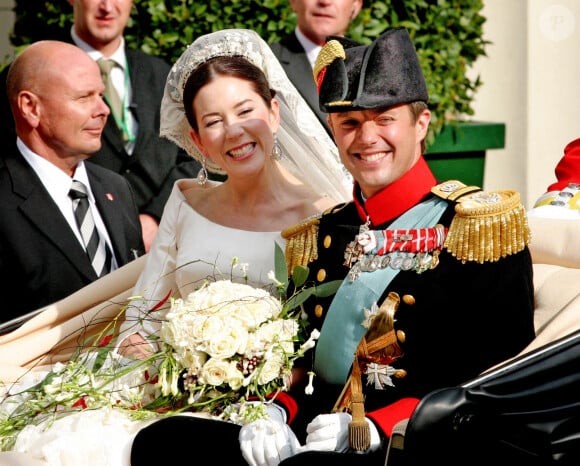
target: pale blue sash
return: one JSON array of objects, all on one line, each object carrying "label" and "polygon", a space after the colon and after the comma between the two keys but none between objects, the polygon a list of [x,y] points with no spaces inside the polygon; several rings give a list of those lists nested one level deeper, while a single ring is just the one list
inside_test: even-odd
[{"label": "pale blue sash", "polygon": [[[321,329],[321,333],[315,348],[315,370],[325,381],[336,384],[344,384],[353,361],[356,348],[367,329],[361,325],[364,319],[364,308],[369,309],[382,295],[387,287],[400,270],[388,267],[370,272],[362,272],[358,278],[351,283],[348,276],[344,280],[333,299]],[[449,204],[442,199],[435,197],[417,205],[398,218],[390,225],[389,229],[407,229],[434,227]]]}]

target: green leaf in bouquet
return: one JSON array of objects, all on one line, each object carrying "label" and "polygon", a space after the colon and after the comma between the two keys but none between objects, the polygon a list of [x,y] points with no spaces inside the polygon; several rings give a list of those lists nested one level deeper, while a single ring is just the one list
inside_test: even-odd
[{"label": "green leaf in bouquet", "polygon": [[323,284],[301,289],[299,292],[290,297],[286,303],[287,308],[291,310],[300,306],[309,298],[313,296],[322,297],[327,297],[333,295],[337,291],[343,280],[336,280]]},{"label": "green leaf in bouquet", "polygon": [[307,279],[309,274],[309,268],[301,265],[296,265],[292,272],[292,280],[296,288],[303,286]]},{"label": "green leaf in bouquet", "polygon": [[287,284],[289,279],[287,269],[286,261],[284,252],[278,243],[275,243],[275,277],[277,281],[283,284]]}]

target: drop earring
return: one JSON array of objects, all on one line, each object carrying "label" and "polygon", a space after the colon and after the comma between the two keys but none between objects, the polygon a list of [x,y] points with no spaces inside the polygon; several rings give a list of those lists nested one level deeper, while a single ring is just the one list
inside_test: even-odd
[{"label": "drop earring", "polygon": [[206,167],[206,158],[205,155],[202,159],[201,163],[202,165],[197,175],[197,176],[196,180],[199,185],[205,185],[208,179],[208,173]]},{"label": "drop earring", "polygon": [[277,138],[276,134],[274,134],[274,140],[272,149],[271,154],[272,159],[277,161],[281,160],[283,155],[282,150]]}]

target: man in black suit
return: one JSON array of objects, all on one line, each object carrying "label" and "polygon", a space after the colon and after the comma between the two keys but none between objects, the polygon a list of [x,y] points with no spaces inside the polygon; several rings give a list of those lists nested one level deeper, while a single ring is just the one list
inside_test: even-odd
[{"label": "man in black suit", "polygon": [[[141,228],[133,192],[127,180],[118,174],[97,165],[83,162],[101,148],[101,134],[110,112],[102,97],[104,89],[98,65],[78,47],[60,41],[40,41],[27,48],[10,66],[7,81],[7,93],[14,118],[17,137],[17,148],[8,150],[0,160],[0,284],[2,299],[0,322],[5,322],[59,300],[96,280],[99,276],[127,263],[144,253]],[[96,269],[89,245],[85,248],[83,238],[75,219],[75,201],[68,195],[74,180],[87,187],[91,228],[103,250],[101,257],[106,266]]]},{"label": "man in black suit", "polygon": [[285,37],[279,42],[271,44],[271,48],[283,67],[290,79],[318,117],[331,136],[330,129],[327,123],[327,114],[320,110],[318,95],[313,76],[313,67],[319,52],[327,37],[333,35],[344,36],[350,23],[358,14],[362,8],[363,0],[290,0],[290,4],[297,17],[297,24],[293,33]]},{"label": "man in black suit", "polygon": [[[160,115],[159,110],[167,75],[170,69],[169,64],[159,58],[126,47],[123,36],[133,5],[133,0],[117,0],[113,2],[104,2],[100,0],[68,0],[73,8],[74,19],[71,31],[64,31],[57,39],[73,43],[81,48],[97,61],[102,58],[113,59],[116,65],[111,72],[111,80],[122,102],[122,110],[111,114],[103,132],[101,149],[91,157],[90,162],[110,169],[124,176],[131,184],[137,201],[145,246],[147,252],[156,233],[165,203],[176,179],[196,177],[201,165],[170,141],[159,136]],[[4,141],[15,140],[13,132],[0,135]],[[3,133],[6,125],[10,131],[11,122],[7,121],[1,126]]]}]

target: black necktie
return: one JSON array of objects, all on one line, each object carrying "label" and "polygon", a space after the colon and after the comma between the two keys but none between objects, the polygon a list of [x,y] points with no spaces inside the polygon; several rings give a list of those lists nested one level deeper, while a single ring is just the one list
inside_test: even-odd
[{"label": "black necktie", "polygon": [[73,200],[73,206],[75,219],[83,240],[87,254],[96,273],[100,277],[111,271],[111,265],[112,255],[104,240],[100,238],[90,208],[87,193],[87,189],[84,184],[77,180],[73,180],[69,195]]}]

